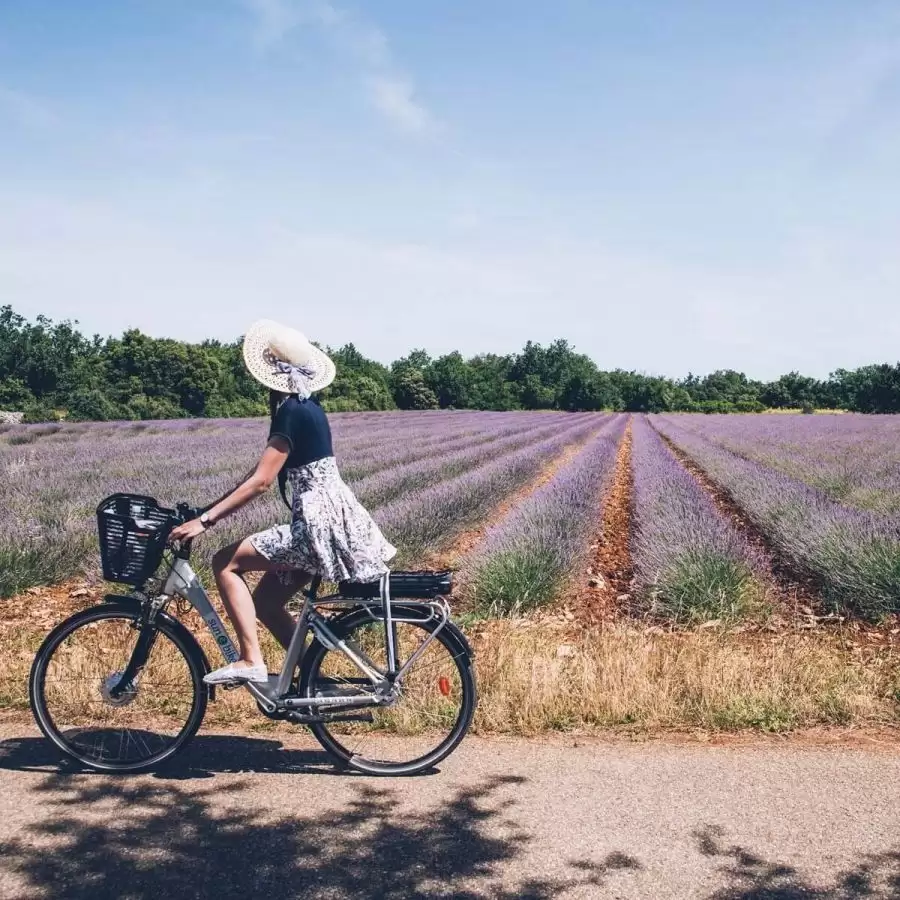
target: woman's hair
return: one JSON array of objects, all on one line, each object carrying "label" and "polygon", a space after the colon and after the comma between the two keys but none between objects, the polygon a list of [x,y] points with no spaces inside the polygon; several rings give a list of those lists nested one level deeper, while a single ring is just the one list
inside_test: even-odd
[{"label": "woman's hair", "polygon": [[[269,392],[270,428],[274,425],[275,417],[281,404],[289,395],[271,388]],[[279,472],[277,479],[280,493],[285,504],[290,508],[291,504],[288,500],[286,495],[287,475],[287,459]]]},{"label": "woman's hair", "polygon": [[275,416],[280,405],[289,395],[274,389],[270,389],[269,394],[269,408],[271,424],[274,424]]}]

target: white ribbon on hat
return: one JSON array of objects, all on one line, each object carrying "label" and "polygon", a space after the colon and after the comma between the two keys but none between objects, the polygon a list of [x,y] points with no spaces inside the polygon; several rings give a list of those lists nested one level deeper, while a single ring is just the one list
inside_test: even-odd
[{"label": "white ribbon on hat", "polygon": [[266,355],[277,373],[287,375],[290,392],[297,394],[300,399],[307,399],[312,393],[309,387],[309,383],[316,373],[312,370],[303,366],[298,366],[275,357],[267,350]]}]

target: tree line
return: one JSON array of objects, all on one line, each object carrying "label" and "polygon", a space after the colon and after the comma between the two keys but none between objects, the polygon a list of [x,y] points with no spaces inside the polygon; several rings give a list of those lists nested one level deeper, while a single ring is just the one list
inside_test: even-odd
[{"label": "tree line", "polygon": [[[679,380],[624,370],[605,371],[563,339],[544,346],[529,341],[519,354],[480,354],[467,359],[457,351],[434,358],[419,349],[387,366],[365,357],[352,343],[328,350],[337,365],[337,380],[319,396],[328,411],[461,408],[481,410],[543,409],[577,411],[604,409],[639,412],[689,411],[702,412],[757,412],[766,409],[842,409],[870,413],[900,413],[900,363],[868,365],[851,371],[839,369],[824,381],[792,372],[768,383],[751,379],[739,371],[721,370],[702,376],[691,374]],[[244,369],[240,340],[225,343],[211,339],[198,344],[147,336],[138,330],[128,330],[120,337],[86,337],[72,321],[55,322],[42,315],[30,322],[7,305],[0,308],[0,409],[24,412],[26,421],[135,419],[252,416],[267,413],[267,393]]]}]

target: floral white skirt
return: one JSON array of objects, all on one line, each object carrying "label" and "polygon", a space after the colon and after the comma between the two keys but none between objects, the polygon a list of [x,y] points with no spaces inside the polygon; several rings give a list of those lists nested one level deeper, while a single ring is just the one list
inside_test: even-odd
[{"label": "floral white skirt", "polygon": [[396,550],[385,538],[377,525],[342,479],[333,456],[288,471],[288,482],[292,486],[292,524],[276,526],[251,536],[250,541],[258,552],[271,561],[321,577],[333,582],[350,581],[364,582],[376,580],[389,571],[386,562],[396,554]]}]

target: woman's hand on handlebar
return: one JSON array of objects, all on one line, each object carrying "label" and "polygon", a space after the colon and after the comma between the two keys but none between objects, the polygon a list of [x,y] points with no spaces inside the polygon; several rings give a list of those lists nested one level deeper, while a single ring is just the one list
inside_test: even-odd
[{"label": "woman's hand on handlebar", "polygon": [[199,518],[195,518],[175,528],[170,532],[169,539],[170,542],[181,542],[190,540],[202,534],[207,530]]}]

